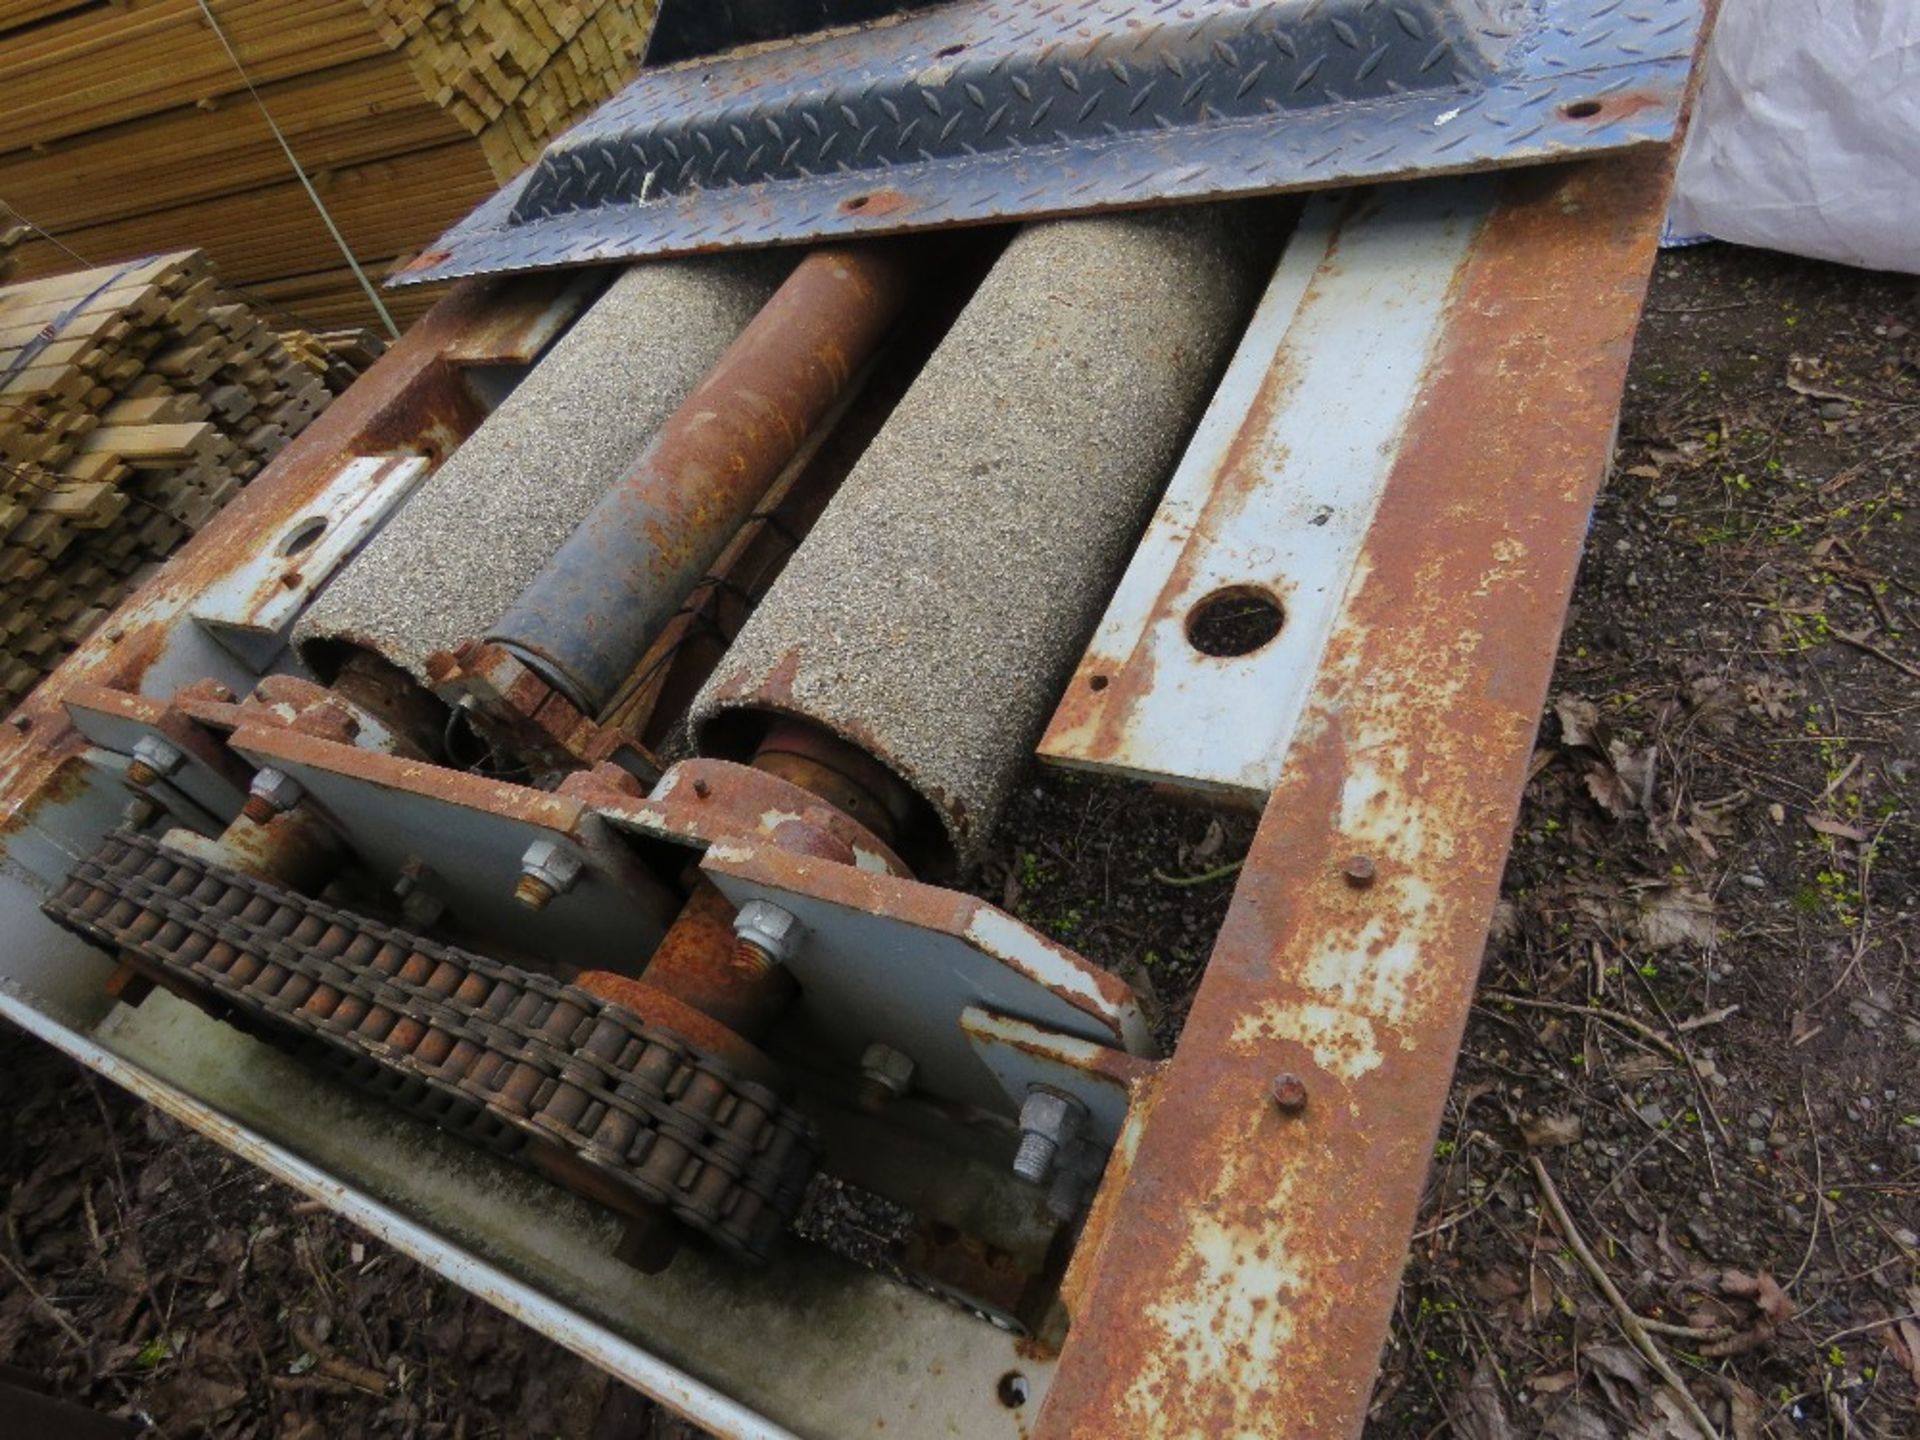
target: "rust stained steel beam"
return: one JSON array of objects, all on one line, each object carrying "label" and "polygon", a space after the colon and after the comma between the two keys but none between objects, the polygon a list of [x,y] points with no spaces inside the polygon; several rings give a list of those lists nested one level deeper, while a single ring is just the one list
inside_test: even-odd
[{"label": "rust stained steel beam", "polygon": [[[1446,339],[1433,358],[1292,751],[1271,799],[1177,1053],[1122,1146],[1065,1292],[1075,1321],[1035,1432],[1040,1437],[1336,1436],[1360,1433],[1468,1010],[1590,508],[1606,467],[1617,409],[1670,184],[1671,158],[1658,155],[1511,176],[1466,268]],[[1305,1082],[1304,1108],[1278,1106],[1272,1085],[1284,1073]],[[1353,854],[1370,858],[1374,879],[1363,887],[1342,872]]]},{"label": "rust stained steel beam", "polygon": [[816,250],[803,260],[707,376],[647,445],[625,477],[595,507],[487,636],[520,656],[584,713],[597,713],[627,677],[652,639],[715,560],[891,329],[911,293],[912,268],[898,243]]}]

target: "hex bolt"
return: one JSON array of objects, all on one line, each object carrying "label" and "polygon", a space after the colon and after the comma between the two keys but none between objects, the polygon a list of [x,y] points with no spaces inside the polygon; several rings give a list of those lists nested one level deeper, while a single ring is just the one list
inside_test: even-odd
[{"label": "hex bolt", "polygon": [[532,842],[522,857],[522,870],[514,892],[515,900],[536,912],[544,908],[555,898],[571,889],[582,872],[583,862],[575,852],[556,841],[543,837]]},{"label": "hex bolt", "polygon": [[397,899],[404,900],[415,891],[430,873],[430,868],[423,860],[416,856],[410,856],[401,866],[391,891]]},{"label": "hex bolt", "polygon": [[242,815],[257,824],[266,824],[278,814],[292,809],[305,795],[304,787],[292,777],[274,767],[264,767],[256,773],[251,783],[248,796],[242,808]]},{"label": "hex bolt", "polygon": [[1045,1182],[1063,1145],[1078,1135],[1085,1117],[1085,1107],[1074,1098],[1040,1086],[1032,1086],[1020,1111],[1021,1138],[1013,1162],[1013,1172],[1019,1178],[1035,1186]]},{"label": "hex bolt", "polygon": [[1371,856],[1356,854],[1348,858],[1343,865],[1342,872],[1349,886],[1356,889],[1364,889],[1372,886],[1377,876],[1377,868]]},{"label": "hex bolt", "polygon": [[793,914],[772,903],[758,899],[750,901],[739,909],[734,922],[739,958],[766,967],[787,964],[798,951],[804,935],[803,927]]},{"label": "hex bolt", "polygon": [[169,777],[178,771],[185,762],[185,755],[170,743],[154,735],[143,735],[136,741],[130,762],[125,773],[128,783],[138,789],[145,789],[160,779]]},{"label": "hex bolt", "polygon": [[1284,1113],[1297,1114],[1304,1110],[1308,1101],[1307,1087],[1301,1077],[1291,1072],[1285,1072],[1276,1076],[1271,1085],[1271,1096],[1276,1106]]},{"label": "hex bolt", "polygon": [[860,1098],[863,1108],[873,1112],[883,1109],[889,1102],[906,1094],[911,1085],[915,1064],[911,1057],[883,1042],[873,1042],[863,1053],[861,1065],[863,1079]]}]

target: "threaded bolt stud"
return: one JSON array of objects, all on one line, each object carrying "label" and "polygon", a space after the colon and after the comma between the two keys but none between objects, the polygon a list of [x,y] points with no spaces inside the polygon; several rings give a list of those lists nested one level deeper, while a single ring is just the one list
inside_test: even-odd
[{"label": "threaded bolt stud", "polygon": [[1028,1183],[1039,1184],[1045,1180],[1051,1168],[1058,1148],[1056,1142],[1048,1136],[1029,1130],[1022,1135],[1013,1163],[1014,1175]]},{"label": "threaded bolt stud", "polygon": [[552,886],[537,876],[524,874],[518,878],[514,892],[514,898],[529,910],[542,911],[555,897],[556,892]]}]

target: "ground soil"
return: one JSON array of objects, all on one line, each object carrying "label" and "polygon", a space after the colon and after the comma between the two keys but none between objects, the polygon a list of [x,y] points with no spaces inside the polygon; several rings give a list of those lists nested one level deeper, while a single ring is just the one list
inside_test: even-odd
[{"label": "ground soil", "polygon": [[[1664,255],[1634,364],[1615,469],[1598,509],[1471,1023],[1384,1363],[1370,1436],[1689,1436],[1684,1407],[1625,1333],[1632,1325],[1725,1435],[1920,1437],[1920,880],[1914,800],[1920,780],[1920,311],[1914,282],[1715,246]],[[0,1360],[76,1400],[186,1436],[683,1436],[691,1433],[558,1349],[21,1036],[0,1034],[0,1081],[11,1099],[0,1151],[8,1187],[0,1252]],[[1253,823],[1165,804],[1131,787],[1039,776],[1021,793],[979,891],[1125,974],[1151,996],[1163,1039],[1178,1035]]]}]

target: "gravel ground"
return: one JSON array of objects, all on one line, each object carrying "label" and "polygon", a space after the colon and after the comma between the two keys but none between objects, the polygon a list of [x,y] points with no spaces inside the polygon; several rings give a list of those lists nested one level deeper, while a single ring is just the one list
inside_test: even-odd
[{"label": "gravel ground", "polygon": [[[1920,306],[1913,281],[1710,246],[1664,256],[1631,379],[1617,466],[1596,518],[1487,962],[1368,1430],[1378,1437],[1686,1437],[1685,1406],[1628,1340],[1635,1329],[1726,1436],[1920,1436],[1920,993],[1913,796],[1920,766],[1920,523],[1911,512],[1920,429]],[[689,1433],[566,1355],[18,1035],[0,1035],[9,1110],[0,1152],[10,1187],[0,1239],[0,1359],[97,1408],[150,1416],[170,1436],[677,1436]],[[1178,1034],[1252,823],[1171,806],[1130,787],[1048,776],[1023,787],[978,882],[982,893],[1125,974],[1152,995],[1163,1038]]]}]

